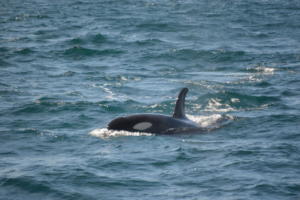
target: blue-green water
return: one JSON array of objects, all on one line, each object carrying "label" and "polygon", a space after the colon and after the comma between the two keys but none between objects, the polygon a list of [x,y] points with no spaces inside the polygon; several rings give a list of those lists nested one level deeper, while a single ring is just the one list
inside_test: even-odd
[{"label": "blue-green water", "polygon": [[[0,184],[0,199],[6,200],[59,199],[145,199],[231,200],[239,199],[289,200],[300,199],[300,0],[239,0],[233,1],[217,0],[213,1],[201,0],[148,0],[135,1],[131,0],[67,0],[63,1],[29,0],[5,0],[0,2]],[[177,94],[182,87],[189,87],[186,109],[189,117],[210,130],[201,134],[170,136],[159,136],[133,133],[113,132],[105,129],[107,123],[117,116],[135,113],[153,113],[172,114]]]}]

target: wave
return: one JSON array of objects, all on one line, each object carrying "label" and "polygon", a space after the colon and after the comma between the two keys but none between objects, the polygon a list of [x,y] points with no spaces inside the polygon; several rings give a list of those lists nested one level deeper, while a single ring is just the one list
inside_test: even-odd
[{"label": "wave", "polygon": [[16,114],[29,114],[33,113],[52,112],[68,111],[72,110],[76,111],[80,111],[84,110],[84,108],[94,103],[90,102],[82,101],[75,102],[71,102],[59,101],[60,100],[44,97],[46,98],[42,98],[38,99],[34,102],[28,103],[20,106],[13,109],[13,113]]},{"label": "wave", "polygon": [[220,49],[204,50],[184,49],[172,49],[167,52],[159,54],[149,55],[145,56],[146,59],[160,59],[181,60],[185,61],[186,60],[196,60],[198,59],[206,61],[215,62],[239,61],[244,60],[242,61],[248,60],[247,55],[247,53],[243,51],[237,51]]},{"label": "wave", "polygon": [[3,89],[0,89],[0,93],[1,97],[5,97],[18,96],[23,94],[25,93],[19,90],[14,88],[10,88],[10,87],[3,84],[2,86],[2,83],[0,83],[0,87],[3,86],[7,88]]},{"label": "wave", "polygon": [[163,43],[163,41],[159,39],[144,39],[146,40],[141,40],[135,41],[135,43],[141,46],[154,45],[158,45],[162,43]]},{"label": "wave", "polygon": [[92,35],[88,35],[81,37],[76,37],[69,40],[68,41],[69,44],[78,45],[87,44],[85,43],[98,44],[102,44],[106,42],[107,42],[107,37],[105,35],[98,33],[99,34]]},{"label": "wave", "polygon": [[11,66],[12,64],[8,62],[7,61],[0,58],[0,67],[2,68]]},{"label": "wave", "polygon": [[[59,97],[51,97],[45,96],[35,100],[35,101],[19,105],[9,110],[9,112],[17,115],[22,114],[42,113],[45,112],[49,114],[53,113],[73,111],[84,111],[93,107],[97,108],[98,112],[109,113],[131,112],[137,109],[137,107],[135,107],[141,103],[131,100],[119,101],[115,100],[103,101],[73,101],[71,100],[67,101],[63,100]],[[72,95],[76,97],[81,94],[77,92],[72,92],[67,94],[72,100]]]},{"label": "wave", "polygon": [[[24,195],[35,198],[40,199],[44,198],[46,196],[51,198],[52,199],[68,199],[72,197],[80,195],[75,192],[71,193],[67,192],[67,193],[61,189],[59,189],[46,180],[39,180],[35,178],[37,177],[31,176],[15,176],[17,177],[2,178],[0,179],[1,183],[1,187],[6,188],[8,192],[12,189],[22,191],[20,192],[15,194],[14,199],[23,199]],[[35,168],[41,167],[39,165],[35,165]]]},{"label": "wave", "polygon": [[14,52],[21,55],[28,55],[34,53],[34,49],[33,51],[31,48],[21,48],[23,49],[19,49]]},{"label": "wave", "polygon": [[94,43],[100,44],[106,41],[107,41],[107,37],[102,34],[98,33],[98,34],[91,36],[89,39]]},{"label": "wave", "polygon": [[166,32],[170,32],[178,30],[178,26],[176,24],[168,23],[143,23],[136,26],[139,30],[140,29],[155,31]]},{"label": "wave", "polygon": [[97,50],[95,49],[85,48],[80,46],[77,46],[70,48],[64,51],[64,55],[72,57],[77,57],[75,58],[82,57],[99,56],[111,56],[118,55],[124,53],[123,51],[114,49]]}]

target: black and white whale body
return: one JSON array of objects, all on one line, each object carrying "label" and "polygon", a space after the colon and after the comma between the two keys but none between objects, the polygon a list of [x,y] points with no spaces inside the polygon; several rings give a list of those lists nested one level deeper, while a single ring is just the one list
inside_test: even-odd
[{"label": "black and white whale body", "polygon": [[190,132],[198,132],[202,130],[200,126],[194,122],[188,119],[185,115],[185,98],[188,91],[188,88],[183,88],[179,93],[174,112],[173,117],[159,114],[139,114],[122,117],[117,118],[111,121],[108,125],[108,130],[121,130],[133,132],[142,132],[158,134],[170,134]]}]

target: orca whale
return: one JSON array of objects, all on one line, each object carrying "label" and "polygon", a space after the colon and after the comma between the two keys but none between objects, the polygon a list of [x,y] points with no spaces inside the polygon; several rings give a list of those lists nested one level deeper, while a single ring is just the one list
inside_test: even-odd
[{"label": "orca whale", "polygon": [[192,132],[198,132],[203,129],[196,123],[188,119],[185,114],[185,98],[189,88],[183,88],[180,92],[177,99],[175,108],[173,116],[169,116],[160,114],[138,114],[127,116],[117,118],[111,121],[108,125],[108,130],[113,130],[135,132],[142,132],[158,134],[170,134]]}]

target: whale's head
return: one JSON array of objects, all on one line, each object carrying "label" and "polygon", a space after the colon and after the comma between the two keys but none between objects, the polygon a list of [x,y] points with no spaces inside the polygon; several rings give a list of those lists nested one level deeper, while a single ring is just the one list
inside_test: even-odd
[{"label": "whale's head", "polygon": [[111,121],[108,125],[108,129],[113,130],[129,130],[131,126],[130,125],[130,119],[129,121],[127,117],[119,117]]}]

